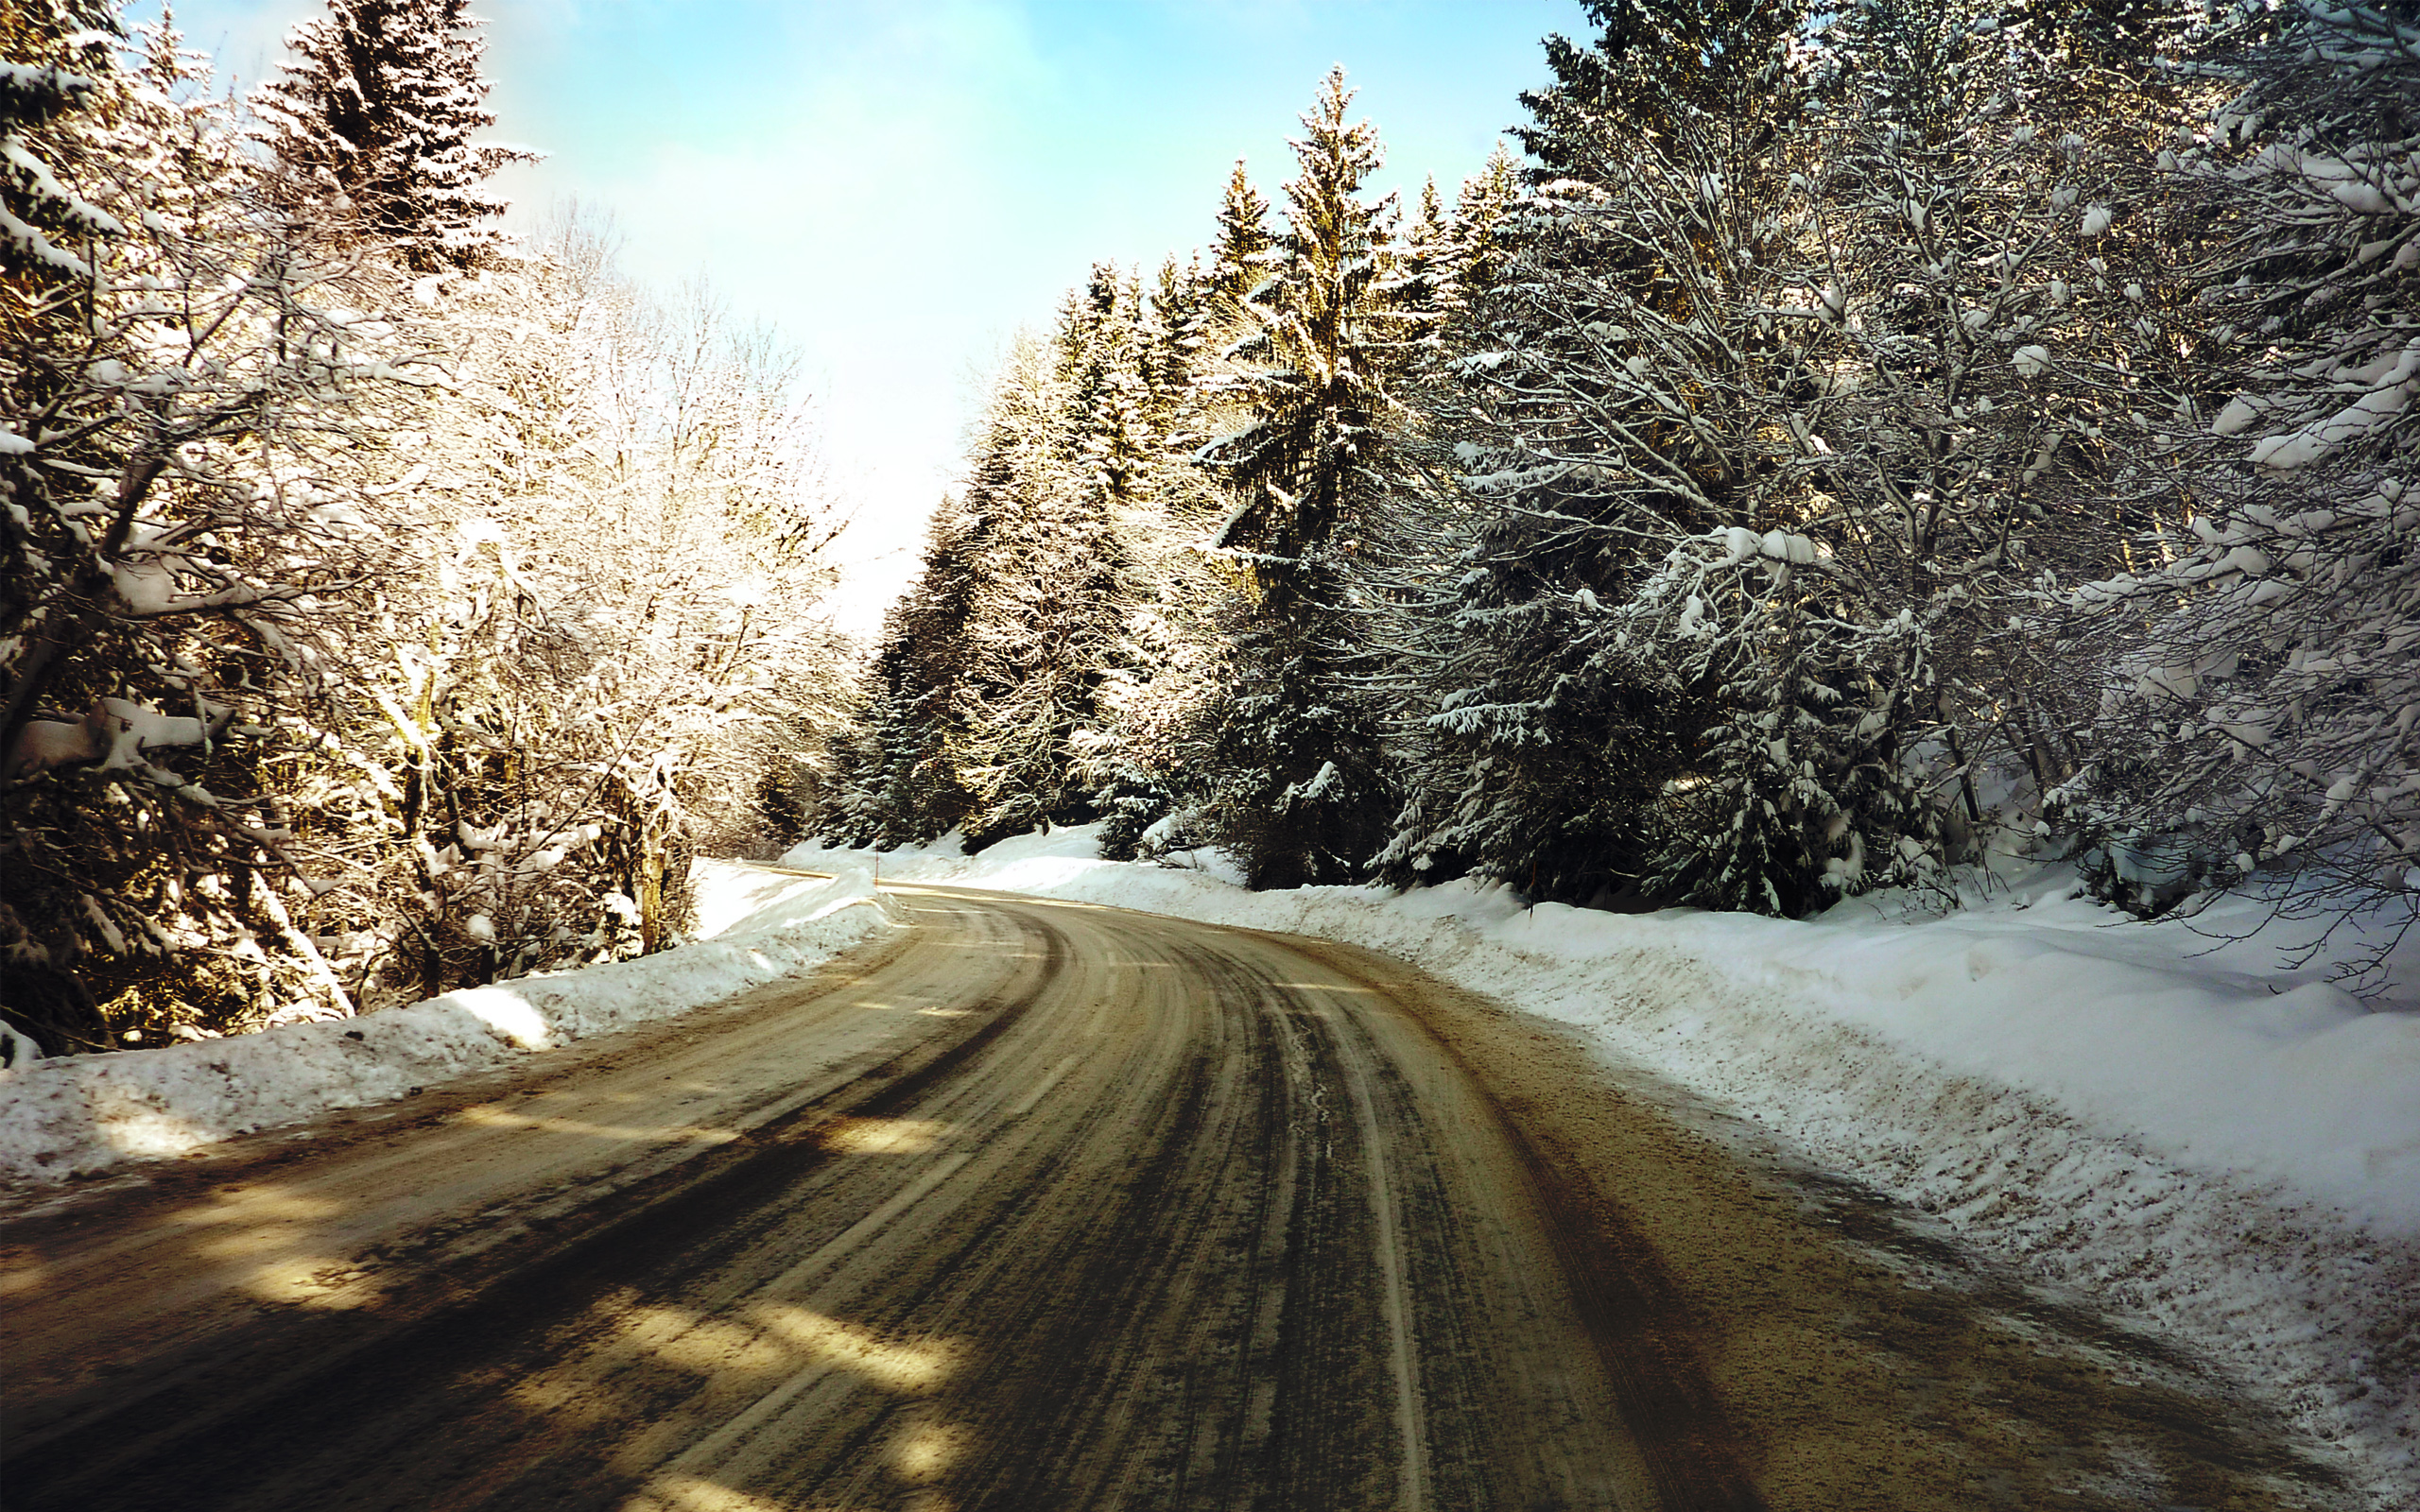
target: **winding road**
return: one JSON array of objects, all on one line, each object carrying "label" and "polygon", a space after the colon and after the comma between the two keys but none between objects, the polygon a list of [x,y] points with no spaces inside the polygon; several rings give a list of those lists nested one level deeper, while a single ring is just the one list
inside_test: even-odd
[{"label": "winding road", "polygon": [[416,1098],[0,1209],[6,1394],[0,1495],[9,1510],[562,1508],[724,1512],[854,1508],[1579,1508],[2157,1504],[2093,1494],[2093,1451],[2044,1468],[2045,1416],[2120,1435],[2172,1503],[2232,1486],[2326,1494],[2308,1468],[2205,1401],[2188,1366],[1969,1265],[1856,1192],[1741,1169],[1673,1108],[1612,1098],[1584,1055],[1535,1026],[1364,952],[1109,909],[950,889],[900,886],[907,929],[815,975]]}]

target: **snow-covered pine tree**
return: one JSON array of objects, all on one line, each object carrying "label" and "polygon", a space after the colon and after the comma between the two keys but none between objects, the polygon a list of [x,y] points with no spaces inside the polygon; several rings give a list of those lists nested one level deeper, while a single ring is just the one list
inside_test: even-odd
[{"label": "snow-covered pine tree", "polygon": [[1796,19],[1784,8],[1605,5],[1590,7],[1602,33],[1593,47],[1549,41],[1555,85],[1527,96],[1536,191],[1491,232],[1504,267],[1475,298],[1458,368],[1468,387],[1459,407],[1477,402],[1485,421],[1464,428],[1455,462],[1469,500],[1459,600],[1434,677],[1433,750],[1387,852],[1389,876],[1407,882],[1468,867],[1552,897],[1579,900],[1634,885],[1648,866],[1649,832],[1686,833],[1652,816],[1668,795],[1703,784],[1706,733],[1739,678],[1685,657],[1704,620],[1661,627],[1639,617],[1637,604],[1684,543],[1727,528],[1770,532],[1796,517],[1783,405],[1807,381],[1784,332],[1752,312],[1777,304],[1786,273],[1818,244],[1811,206],[1789,191],[1806,142],[1796,129],[1805,91]]},{"label": "snow-covered pine tree", "polygon": [[1389,482],[1388,426],[1397,417],[1386,382],[1416,348],[1422,322],[1405,308],[1392,240],[1396,214],[1392,196],[1367,202],[1358,197],[1363,182],[1384,161],[1374,127],[1345,121],[1352,95],[1340,68],[1329,75],[1295,145],[1300,174],[1286,186],[1286,227],[1265,255],[1270,273],[1247,304],[1250,325],[1217,382],[1219,394],[1239,415],[1238,424],[1202,453],[1237,493],[1234,514],[1212,545],[1229,553],[1252,580],[1259,600],[1280,615],[1298,602],[1336,604],[1342,570],[1329,548],[1339,527],[1371,507]]},{"label": "snow-covered pine tree", "polygon": [[91,107],[102,77],[115,72],[108,51],[120,33],[114,8],[104,0],[29,0],[0,16],[0,273],[21,298],[9,301],[0,318],[0,335],[18,338],[21,322],[45,303],[38,292],[48,284],[77,275],[85,266],[77,248],[119,230],[110,216],[62,184],[46,160],[46,152],[79,150],[74,130],[63,137],[48,129],[62,117]]},{"label": "snow-covered pine tree", "polygon": [[1432,177],[1424,180],[1417,209],[1402,233],[1393,271],[1406,313],[1425,318],[1422,322],[1432,334],[1443,321],[1450,293],[1455,249],[1448,216]]},{"label": "snow-covered pine tree", "polygon": [[1625,132],[1654,131],[1680,118],[1727,122],[1737,129],[1737,145],[1748,151],[1789,123],[1789,59],[1808,11],[1803,7],[1762,0],[1580,0],[1596,34],[1584,43],[1555,34],[1544,42],[1552,83],[1519,96],[1531,120],[1513,133],[1538,165],[1541,182],[1563,177],[1595,180],[1609,164],[1606,150],[1620,146]]},{"label": "snow-covered pine tree", "polygon": [[1103,822],[1099,839],[1104,856],[1118,860],[1192,846],[1191,815],[1201,798],[1194,780],[1207,770],[1201,713],[1215,690],[1210,675],[1227,652],[1216,617],[1231,586],[1201,546],[1223,515],[1220,491],[1195,459],[1211,428],[1204,380],[1217,359],[1208,333],[1219,322],[1210,275],[1196,265],[1182,267],[1166,264],[1137,328],[1149,379],[1140,395],[1141,433],[1149,439],[1117,524],[1128,568],[1128,613],[1099,696],[1105,722],[1084,738],[1083,767]]},{"label": "snow-covered pine tree", "polygon": [[1251,183],[1244,160],[1236,161],[1218,213],[1207,277],[1208,296],[1220,304],[1219,317],[1229,321],[1238,318],[1240,305],[1266,278],[1266,258],[1273,242],[1266,222],[1270,204]]},{"label": "snow-covered pine tree", "polygon": [[963,824],[979,807],[963,761],[966,734],[979,712],[967,626],[993,593],[994,538],[1004,517],[1015,509],[1015,468],[995,438],[980,450],[962,498],[945,499],[930,524],[918,576],[888,612],[864,677],[864,722],[851,738],[848,784],[820,833],[829,842],[883,848],[929,841]]},{"label": "snow-covered pine tree", "polygon": [[0,369],[0,995],[57,1048],[96,1048],[199,1018],[256,1016],[285,998],[343,999],[297,915],[323,871],[309,824],[322,744],[316,716],[356,633],[362,588],[384,577],[410,529],[379,503],[333,489],[330,461],[354,437],[355,401],[392,376],[383,323],[331,312],[366,291],[355,269],[324,258],[268,206],[231,115],[164,26],[146,34],[142,60],[125,72],[78,32],[95,15],[83,6],[10,8],[12,56],[78,63],[89,110],[20,122],[13,168],[44,163],[32,220],[76,242],[18,240]]},{"label": "snow-covered pine tree", "polygon": [[1161,452],[1186,456],[1204,438],[1198,433],[1201,419],[1195,389],[1209,346],[1212,289],[1197,254],[1190,264],[1181,266],[1173,257],[1165,260],[1144,302],[1139,330],[1145,383],[1145,410]]},{"label": "snow-covered pine tree", "polygon": [[1689,774],[1668,782],[1649,816],[1651,844],[1641,891],[1704,906],[1796,917],[1879,883],[1908,883],[1934,872],[1943,854],[1941,806],[1907,767],[1904,731],[1918,724],[1906,707],[1931,685],[1930,639],[1911,611],[1878,617],[1826,547],[1802,534],[1732,528],[1726,548],[1692,541],[1680,546],[1616,617],[1640,629],[1683,686],[1711,689],[1714,713]]},{"label": "snow-covered pine tree", "polygon": [[1425,324],[1406,301],[1392,244],[1395,211],[1391,198],[1365,201],[1360,188],[1383,159],[1374,128],[1346,120],[1352,96],[1340,69],[1329,74],[1294,146],[1300,173],[1286,188],[1286,228],[1264,256],[1270,274],[1246,301],[1248,333],[1231,348],[1218,386],[1239,422],[1201,453],[1236,493],[1235,508],[1211,542],[1235,566],[1243,586],[1214,736],[1205,816],[1210,829],[1240,860],[1254,887],[1344,880],[1375,853],[1392,801],[1377,737],[1380,710],[1359,681],[1366,669],[1349,563],[1399,471],[1391,434],[1403,421],[1388,384],[1418,349]]},{"label": "snow-covered pine tree", "polygon": [[1153,444],[1145,428],[1149,355],[1140,339],[1140,291],[1132,279],[1100,264],[1086,284],[1067,296],[1056,332],[1005,369],[991,421],[996,444],[1012,450],[1020,464],[1015,507],[997,523],[990,595],[968,627],[981,707],[967,738],[969,772],[983,805],[967,836],[973,845],[1054,824],[1087,822],[1095,814],[1083,756],[1107,718],[1101,694],[1119,659],[1131,569],[1120,527]]},{"label": "snow-covered pine tree", "polygon": [[[1435,750],[1387,856],[1398,881],[1463,864],[1571,897],[1643,871],[1651,891],[1724,905],[1799,911],[1844,888],[1927,870],[1962,832],[1942,830],[1944,789],[1987,745],[2025,752],[2054,784],[2066,770],[2048,746],[2070,710],[2075,661],[2032,609],[2040,583],[2098,572],[2167,486],[2135,464],[2124,441],[2183,391],[2182,348],[2166,338],[2185,291],[2160,260],[2175,228],[2135,172],[2176,111],[2144,58],[2119,72],[2102,37],[2085,61],[2059,26],[2014,26],[1945,0],[1874,0],[1807,28],[1784,7],[1599,4],[1597,45],[1549,44],[1558,82],[1529,98],[1537,194],[1509,216],[1511,272],[1477,307],[1481,345],[1461,365],[1495,424],[1466,435],[1462,469],[1478,503]],[[1672,716],[1659,730],[1620,722],[1641,707]]]},{"label": "snow-covered pine tree", "polygon": [[1459,192],[1450,225],[1452,246],[1449,259],[1458,298],[1465,301],[1492,288],[1503,274],[1505,217],[1522,192],[1521,162],[1505,142],[1498,139],[1479,172],[1465,181]]},{"label": "snow-covered pine tree", "polygon": [[[1597,780],[1592,752],[1644,753],[1656,742],[1632,720],[1622,740],[1561,742],[1549,752],[1523,719],[1499,706],[1462,708],[1452,720],[1438,719],[1442,697],[1462,706],[1471,682],[1496,676],[1529,684],[1521,701],[1530,713],[1590,702],[1572,682],[1571,643],[1561,629],[1512,649],[1501,636],[1524,639],[1526,633],[1495,614],[1504,601],[1472,613],[1472,595],[1494,601],[1498,587],[1474,566],[1477,540],[1525,518],[1493,508],[1452,480],[1501,448],[1502,426],[1474,408],[1468,363],[1504,335],[1489,325],[1504,312],[1490,298],[1512,266],[1508,217],[1522,194],[1520,164],[1500,141],[1479,172],[1464,183],[1423,271],[1439,321],[1401,393],[1422,419],[1411,448],[1421,487],[1396,487],[1388,516],[1380,620],[1390,666],[1382,686],[1399,725],[1391,747],[1406,802],[1376,868],[1397,886],[1443,880],[1478,867],[1492,873],[1484,835],[1520,827],[1513,816],[1531,813],[1572,842],[1515,863],[1521,885],[1541,896],[1589,898],[1606,887],[1617,864],[1600,836],[1636,827],[1596,811],[1609,791]],[[1621,722],[1611,706],[1582,717]]]},{"label": "snow-covered pine tree", "polygon": [[300,23],[286,39],[291,57],[251,102],[267,143],[291,171],[286,192],[310,203],[345,205],[368,233],[399,246],[410,266],[423,271],[475,263],[495,243],[506,202],[482,187],[489,177],[509,163],[537,160],[528,149],[473,140],[494,122],[480,64],[485,43],[464,0],[329,0],[328,14]]}]

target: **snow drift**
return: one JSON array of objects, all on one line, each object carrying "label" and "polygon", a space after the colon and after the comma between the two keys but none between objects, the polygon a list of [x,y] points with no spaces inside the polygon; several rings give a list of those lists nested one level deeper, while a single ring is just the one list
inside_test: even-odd
[{"label": "snow drift", "polygon": [[210,1143],[340,1109],[383,1102],[518,1056],[687,1011],[816,966],[881,928],[890,917],[862,867],[819,881],[700,862],[700,940],[657,955],[466,989],[358,1018],[291,1024],[255,1034],[139,1051],[44,1059],[0,1072],[0,1179],[47,1181],[97,1171],[127,1160],[173,1157]]}]

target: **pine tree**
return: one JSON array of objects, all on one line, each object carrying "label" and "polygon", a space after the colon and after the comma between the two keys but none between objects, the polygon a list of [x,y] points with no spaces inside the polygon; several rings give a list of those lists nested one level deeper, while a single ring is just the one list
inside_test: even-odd
[{"label": "pine tree", "polygon": [[[107,51],[109,40],[120,34],[113,8],[100,0],[32,0],[0,16],[0,275],[21,292],[88,271],[76,245],[121,231],[113,217],[65,187],[45,160],[45,127],[92,105],[103,77],[113,71]],[[0,333],[14,335],[21,305],[10,300]]]},{"label": "pine tree", "polygon": [[1251,183],[1243,159],[1236,160],[1218,213],[1216,232],[1211,249],[1207,286],[1213,299],[1222,301],[1231,317],[1266,277],[1265,261],[1272,244],[1267,225],[1269,202]]},{"label": "pine tree", "polygon": [[1193,818],[1203,797],[1198,781],[1209,771],[1201,713],[1229,647],[1220,619],[1233,588],[1200,547],[1222,517],[1221,494],[1195,457],[1213,427],[1204,381],[1219,360],[1208,335],[1217,318],[1210,279],[1197,261],[1190,266],[1165,264],[1136,332],[1148,378],[1138,400],[1144,455],[1117,524],[1127,565],[1126,618],[1098,696],[1105,720],[1084,741],[1083,768],[1104,824],[1099,838],[1104,857],[1125,860],[1201,844]]},{"label": "pine tree", "polygon": [[1775,300],[1774,275],[1793,262],[1810,227],[1803,205],[1789,206],[1782,124],[1799,109],[1790,23],[1778,8],[1591,6],[1604,33],[1593,48],[1549,42],[1556,84],[1525,97],[1535,122],[1517,133],[1538,160],[1531,197],[1517,200],[1506,161],[1465,190],[1472,252],[1453,364],[1463,385],[1427,397],[1426,407],[1457,439],[1449,466],[1467,503],[1458,526],[1465,541],[1441,643],[1426,649],[1427,743],[1385,858],[1385,874],[1402,884],[1471,870],[1575,902],[1639,885],[1666,792],[1692,777],[1724,679],[1684,677],[1624,612],[1678,542],[1714,528],[1781,524],[1775,399],[1793,380],[1794,354],[1739,312]]},{"label": "pine tree", "polygon": [[1361,542],[1347,531],[1372,524],[1401,468],[1390,438],[1401,416],[1388,385],[1419,349],[1425,324],[1408,300],[1392,243],[1395,214],[1392,198],[1364,201],[1360,186],[1383,160],[1374,129],[1346,120],[1352,96],[1340,68],[1329,75],[1295,145],[1299,174],[1286,188],[1287,226],[1266,255],[1270,274],[1245,304],[1251,332],[1234,347],[1219,390],[1241,413],[1241,424],[1202,452],[1236,494],[1236,507],[1211,543],[1235,568],[1244,588],[1213,740],[1210,828],[1240,858],[1254,887],[1343,880],[1374,853],[1393,801],[1379,755],[1379,706],[1360,683],[1369,669],[1357,625],[1350,564]]},{"label": "pine tree", "polygon": [[1341,579],[1329,546],[1340,525],[1373,509],[1392,480],[1388,428],[1398,413],[1387,384],[1416,348],[1421,323],[1408,312],[1390,245],[1396,213],[1391,198],[1366,203],[1357,197],[1362,182],[1383,161],[1374,128],[1344,120],[1352,97],[1340,68],[1329,75],[1295,148],[1301,172],[1287,187],[1287,230],[1272,243],[1270,276],[1247,306],[1253,325],[1219,387],[1246,421],[1203,454],[1238,494],[1235,513],[1213,544],[1237,562],[1270,612],[1283,615],[1300,601],[1336,603]]},{"label": "pine tree", "polygon": [[1138,287],[1111,266],[1100,265],[1085,286],[1070,293],[1052,341],[1002,376],[1010,390],[995,398],[993,446],[1019,457],[1014,510],[1001,521],[991,597],[968,627],[984,707],[968,734],[971,773],[984,804],[968,838],[976,844],[1053,824],[1085,822],[1095,816],[1082,750],[1106,720],[1101,693],[1118,660],[1130,570],[1119,527],[1152,446],[1145,428],[1146,354],[1140,343]]},{"label": "pine tree", "polygon": [[1521,191],[1520,162],[1500,139],[1478,174],[1466,180],[1459,193],[1452,221],[1452,262],[1459,297],[1465,301],[1492,289],[1504,271],[1506,218]]},{"label": "pine tree", "polygon": [[963,504],[939,520],[922,576],[892,613],[870,675],[866,720],[851,761],[851,793],[831,825],[834,833],[924,839],[956,824],[972,847],[1036,828],[1123,815],[1129,842],[1168,811],[1178,785],[1162,696],[1193,676],[1199,650],[1174,626],[1197,610],[1202,484],[1189,459],[1202,421],[1194,379],[1206,296],[1201,280],[1169,264],[1159,276],[1162,302],[1146,301],[1138,278],[1104,264],[1067,296],[1049,338],[1018,342],[994,381]]},{"label": "pine tree", "polygon": [[979,812],[979,799],[963,764],[967,735],[978,713],[972,644],[966,627],[992,592],[993,538],[1013,503],[1014,474],[1008,458],[995,450],[979,458],[962,500],[945,500],[929,527],[919,576],[888,613],[866,674],[864,723],[856,736],[845,794],[821,833],[830,842],[885,848],[932,841]]},{"label": "pine tree", "polygon": [[475,263],[500,234],[491,224],[508,207],[481,185],[499,168],[538,156],[525,149],[473,141],[474,134],[495,121],[484,104],[490,89],[478,67],[485,43],[464,0],[329,0],[329,14],[299,24],[286,40],[294,56],[253,101],[268,144],[299,180],[295,194],[312,200],[342,199],[370,233],[401,245],[409,263],[419,270]]},{"label": "pine tree", "polygon": [[0,362],[0,996],[31,1017],[53,1048],[99,1048],[182,1019],[254,1016],[285,995],[322,991],[328,969],[295,920],[314,859],[301,820],[320,759],[313,724],[353,634],[360,585],[383,581],[407,531],[372,500],[356,509],[325,493],[315,460],[356,436],[357,404],[396,352],[369,322],[330,313],[329,266],[261,203],[258,174],[231,120],[168,27],[147,29],[140,59],[126,69],[69,28],[98,18],[80,5],[9,9],[9,45],[44,63],[76,62],[80,84],[47,67],[9,64],[11,215],[26,225],[9,267]]},{"label": "pine tree", "polygon": [[1535,162],[1540,184],[1565,178],[1603,183],[1608,164],[1637,145],[1637,134],[1689,121],[1700,130],[1720,129],[1740,150],[1753,153],[1791,120],[1789,96],[1774,90],[1788,70],[1779,67],[1802,32],[1807,6],[1766,0],[1582,0],[1582,9],[1598,30],[1593,43],[1579,44],[1558,34],[1545,41],[1553,83],[1519,96],[1533,120],[1513,132]]}]

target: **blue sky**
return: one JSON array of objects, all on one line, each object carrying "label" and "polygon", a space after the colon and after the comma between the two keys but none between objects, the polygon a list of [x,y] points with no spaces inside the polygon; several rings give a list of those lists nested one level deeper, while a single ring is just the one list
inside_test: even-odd
[{"label": "blue sky", "polygon": [[[1239,155],[1270,198],[1292,171],[1287,143],[1326,68],[1341,61],[1389,149],[1381,185],[1411,193],[1432,173],[1449,193],[1521,114],[1516,94],[1545,77],[1541,37],[1587,31],[1575,0],[524,0],[474,1],[489,24],[494,136],[548,151],[544,164],[508,173],[501,186],[530,213],[571,196],[614,214],[632,272],[666,285],[703,270],[744,315],[773,320],[803,352],[826,405],[833,462],[861,509],[849,547],[856,576],[838,607],[847,620],[867,625],[909,568],[924,518],[954,474],[986,366],[1017,328],[1046,324],[1061,293],[1099,259],[1149,265],[1205,243],[1229,167]],[[248,83],[275,66],[284,31],[320,0],[183,0],[175,9],[187,40]]]}]

